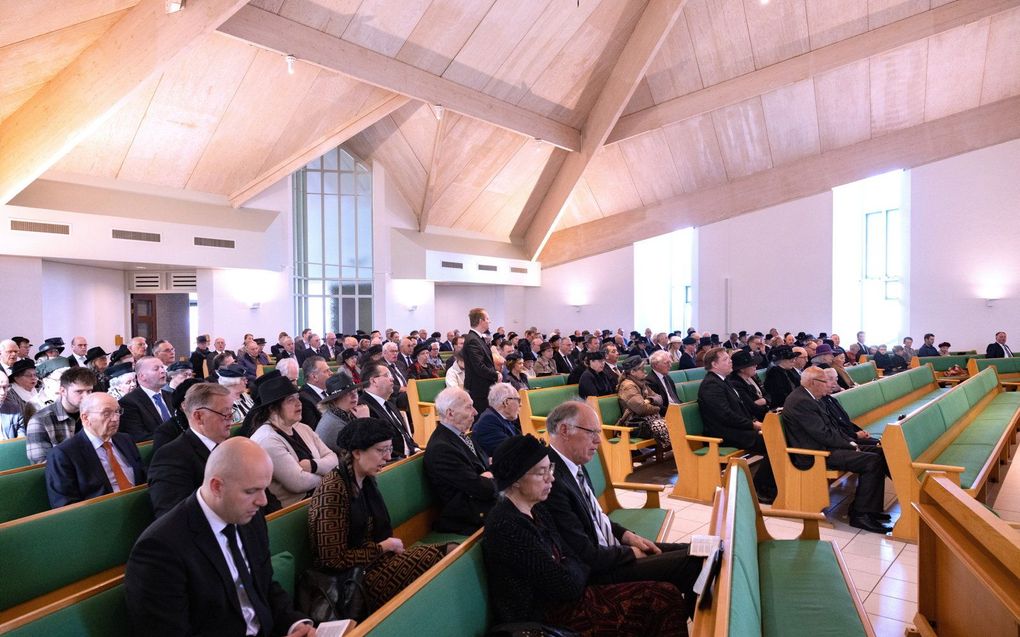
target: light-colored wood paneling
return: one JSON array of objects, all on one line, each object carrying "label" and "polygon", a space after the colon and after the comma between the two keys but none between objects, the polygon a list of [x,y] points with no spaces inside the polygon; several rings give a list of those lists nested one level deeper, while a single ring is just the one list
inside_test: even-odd
[{"label": "light-colored wood paneling", "polygon": [[924,120],[928,121],[956,113],[979,105],[990,19],[985,19],[929,38],[928,49]]},{"label": "light-colored wood paneling", "polygon": [[812,80],[804,80],[795,84],[762,95],[762,104],[767,130],[773,165],[782,165],[820,152],[820,147],[814,87]]},{"label": "light-colored wood paneling", "polygon": [[209,142],[187,183],[187,189],[230,195],[255,178],[269,153],[319,73],[327,73],[317,67],[300,61],[294,65],[294,74],[289,74],[283,58],[275,52],[259,50]]},{"label": "light-colored wood paneling", "polygon": [[846,0],[807,0],[806,5],[811,49],[817,49],[860,34],[868,30],[868,6],[866,0],[861,0],[850,2]]},{"label": "light-colored wood paneling", "polygon": [[530,227],[541,205],[545,195],[548,191],[562,167],[568,152],[556,147],[552,152],[534,188],[528,196],[511,234],[512,240],[519,242],[523,241],[526,233]]},{"label": "light-colored wood paneling", "polygon": [[212,32],[194,47],[183,54],[179,62],[165,72],[133,140],[117,177],[131,181],[181,188],[186,185],[226,110],[254,59],[257,48]]},{"label": "light-colored wood paneling", "polygon": [[692,192],[699,189],[717,186],[727,181],[725,166],[713,123],[711,115],[701,115],[667,126],[662,129],[670,149],[684,192]]},{"label": "light-colored wood paneling", "polygon": [[869,29],[875,29],[926,11],[930,9],[930,0],[867,0],[869,19]]},{"label": "light-colored wood paneling", "polygon": [[[473,217],[475,224],[471,229],[490,234],[501,239],[509,239],[531,196],[539,187],[539,182],[554,153],[563,152],[548,144],[529,140],[525,144],[493,181],[488,188],[505,194],[506,198],[502,207],[494,214],[482,211]],[[472,216],[470,211],[466,216]]]},{"label": "light-colored wood paneling", "polygon": [[558,230],[583,224],[603,217],[596,201],[585,178],[582,178],[568,200],[556,228]]},{"label": "light-colored wood paneling", "polygon": [[641,199],[619,145],[605,146],[595,154],[584,173],[585,178],[602,214],[606,216],[612,215],[641,206]]},{"label": "light-colored wood paneling", "polygon": [[251,4],[278,14],[282,16],[336,37],[340,37],[347,28],[361,4],[363,0],[274,0],[278,6],[275,10],[272,5],[262,6],[253,1]]},{"label": "light-colored wood paneling", "polygon": [[431,106],[420,102],[412,102],[390,115],[393,121],[411,148],[422,167],[428,169],[431,165],[433,158],[433,150],[439,121],[436,117],[436,113]]},{"label": "light-colored wood paneling", "polygon": [[494,0],[434,0],[402,46],[395,58],[437,75],[442,75],[478,25],[493,5]]},{"label": "light-colored wood paneling", "polygon": [[999,15],[993,16],[990,21],[989,34],[981,98],[981,103],[985,104],[1020,94],[1020,9],[1013,9]]},{"label": "light-colored wood paneling", "polygon": [[432,0],[400,0],[396,2],[389,0],[363,0],[342,36],[345,40],[393,58],[399,51],[427,9]]},{"label": "light-colored wood paneling", "polygon": [[772,164],[764,116],[760,97],[756,97],[740,103],[717,110],[711,114],[727,174],[731,180],[771,168]]},{"label": "light-colored wood paneling", "polygon": [[703,88],[700,72],[686,19],[682,15],[663,43],[648,70],[645,80],[655,103],[660,103]]},{"label": "light-colored wood paneling", "polygon": [[924,118],[924,99],[927,53],[927,41],[923,40],[870,58],[871,121],[873,137],[921,123]]},{"label": "light-colored wood paneling", "polygon": [[654,101],[648,83],[648,76],[646,76],[639,84],[626,108],[624,109],[623,116],[654,106]]},{"label": "light-colored wood paneling", "polygon": [[21,42],[93,20],[111,14],[117,14],[134,6],[139,0],[77,0],[56,4],[51,0],[13,0],[4,3],[0,15],[0,60],[3,56],[3,47],[16,42]]},{"label": "light-colored wood paneling", "polygon": [[754,70],[753,57],[742,0],[692,0],[686,5],[685,13],[696,53],[702,80],[707,87]]},{"label": "light-colored wood paneling", "polygon": [[664,134],[661,129],[625,141],[620,144],[622,154],[640,197],[643,205],[647,205],[664,200],[682,193],[683,189]]},{"label": "light-colored wood paneling", "polygon": [[398,190],[416,215],[420,215],[427,181],[427,170],[421,165],[407,141],[400,133],[392,117],[388,117],[350,140],[346,143],[355,153],[366,160],[379,161],[386,169],[388,178],[392,178]]},{"label": "light-colored wood paneling", "polygon": [[744,7],[753,55],[755,68],[762,68],[804,53],[810,49],[807,19],[806,0],[775,0],[764,4],[759,0],[744,0]]},{"label": "light-colored wood paneling", "polygon": [[869,60],[865,59],[814,77],[814,85],[820,141],[822,152],[849,145],[871,138],[871,101]]}]

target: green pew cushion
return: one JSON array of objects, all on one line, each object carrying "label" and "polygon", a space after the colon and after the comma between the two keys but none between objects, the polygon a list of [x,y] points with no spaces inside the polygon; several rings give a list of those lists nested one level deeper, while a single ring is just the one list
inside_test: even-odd
[{"label": "green pew cushion", "polygon": [[600,497],[608,486],[606,476],[603,469],[599,453],[597,452],[585,466],[592,486],[592,491],[596,497]]},{"label": "green pew cushion", "polygon": [[27,440],[23,437],[12,440],[0,441],[0,471],[4,471],[29,465],[26,448]]},{"label": "green pew cushion", "polygon": [[[405,637],[409,635],[456,635],[466,637],[484,637],[491,622],[486,575],[481,544],[477,543],[439,573],[420,590],[395,609],[371,630],[371,634],[376,637]],[[450,603],[454,591],[457,603]]]},{"label": "green pew cushion", "polygon": [[394,528],[409,520],[422,511],[434,501],[424,470],[424,454],[418,454],[408,461],[380,473],[377,477],[378,486],[384,498]]},{"label": "green pew cushion", "polygon": [[730,613],[730,635],[759,635],[762,618],[761,590],[759,576],[756,518],[751,489],[745,471],[737,471],[736,492],[729,497],[735,497],[732,546],[733,574]]},{"label": "green pew cushion", "polygon": [[549,376],[530,379],[528,381],[530,389],[535,389],[560,386],[565,386],[567,375],[558,374]]},{"label": "green pew cushion", "polygon": [[877,384],[866,384],[835,394],[836,398],[841,404],[852,419],[879,407],[885,402],[881,387]]},{"label": "green pew cushion", "polygon": [[6,634],[9,637],[44,637],[82,635],[109,637],[128,637],[130,633],[130,623],[126,620],[128,612],[122,583],[111,588],[69,606],[43,616]]},{"label": "green pew cushion", "polygon": [[429,544],[444,545],[452,542],[461,543],[465,541],[468,536],[451,533],[432,532],[427,534],[414,544]]},{"label": "green pew cushion", "polygon": [[902,430],[910,453],[911,459],[915,459],[935,442],[947,430],[941,412],[933,406],[917,412],[901,423]]},{"label": "green pew cushion", "polygon": [[151,460],[152,456],[154,452],[153,444],[148,443],[146,444],[139,444],[138,449],[143,465],[147,467]]},{"label": "green pew cushion", "polygon": [[1007,404],[1015,406],[1020,405],[1020,391],[1013,391],[1011,392],[1004,392],[998,393],[992,401],[992,404]]},{"label": "green pew cushion", "polygon": [[999,375],[1006,374],[1010,374],[1020,372],[1020,357],[1014,357],[1010,358],[986,359],[980,359],[976,361],[979,370],[983,370],[989,367],[996,367],[998,371]]},{"label": "green pew cushion", "polygon": [[992,453],[993,445],[987,444],[966,444],[954,443],[935,459],[934,463],[939,464],[964,467],[964,471],[960,476],[960,486],[965,489],[972,487],[978,471],[985,463]]},{"label": "green pew cushion", "polygon": [[990,404],[983,409],[975,420],[982,418],[990,418],[1008,420],[1017,412],[1017,406],[1005,404]]},{"label": "green pew cushion", "polygon": [[289,552],[285,551],[271,556],[271,564],[273,572],[273,578],[293,599],[296,586],[296,575],[294,565],[294,556]]},{"label": "green pew cushion", "polygon": [[[878,384],[881,389],[884,401],[887,403],[900,398],[914,390],[912,380],[908,373],[902,373],[882,379]],[[910,370],[913,371],[924,371],[922,370]]]},{"label": "green pew cushion", "polygon": [[308,539],[308,505],[306,504],[290,512],[267,521],[271,555],[287,552],[292,556],[293,572],[302,572],[312,564],[311,548]]},{"label": "green pew cushion", "polygon": [[[643,442],[646,440],[651,440],[631,435],[629,439],[630,444],[635,444]],[[606,440],[612,444],[617,444],[621,442],[623,438],[617,437],[610,438]],[[631,431],[636,431],[636,429],[632,429]]]},{"label": "green pew cushion", "polygon": [[702,380],[706,374],[706,370],[703,368],[694,368],[686,370],[687,379],[688,381],[695,380]]},{"label": "green pew cushion", "polygon": [[760,543],[758,547],[761,599],[762,637],[791,637],[810,636],[853,637],[867,635],[846,581],[843,577],[830,541],[773,540]]},{"label": "green pew cushion", "polygon": [[900,415],[905,415],[910,414],[923,407],[950,390],[950,388],[939,388],[902,407],[894,412],[886,415],[870,425],[864,427],[873,437],[880,437],[888,424],[897,422]]},{"label": "green pew cushion", "polygon": [[440,379],[420,380],[415,381],[417,386],[418,395],[420,403],[434,403],[436,397],[446,386],[444,377]]},{"label": "green pew cushion", "polygon": [[700,387],[702,380],[690,380],[682,383],[675,383],[675,387],[677,391],[678,396],[682,402],[689,402],[697,400]]},{"label": "green pew cushion", "polygon": [[703,422],[700,416],[700,411],[697,402],[683,404],[679,407],[683,421],[684,426],[687,435],[703,435],[704,429]]},{"label": "green pew cushion", "polygon": [[846,368],[846,370],[853,380],[859,384],[865,384],[877,379],[877,369],[873,362],[869,362],[852,366]]},{"label": "green pew cushion", "polygon": [[953,444],[973,444],[994,445],[1002,435],[1008,424],[1008,420],[1000,418],[987,418],[989,419],[976,420],[969,424],[965,430],[958,435]]},{"label": "green pew cushion", "polygon": [[663,508],[647,509],[637,508],[639,509],[618,509],[610,513],[609,517],[613,521],[641,536],[653,540],[657,538],[667,513]]},{"label": "green pew cushion", "polygon": [[563,403],[578,397],[578,385],[567,386],[537,390],[528,391],[528,398],[532,415],[543,417],[547,416],[554,408]]},{"label": "green pew cushion", "polygon": [[918,362],[921,367],[927,364],[931,364],[935,371],[941,372],[945,372],[955,364],[962,368],[966,368],[969,359],[974,357],[967,355],[953,355],[949,356],[918,357]]},{"label": "green pew cushion", "polygon": [[686,370],[676,370],[668,372],[668,375],[674,383],[680,383],[684,382],[688,380]]},{"label": "green pew cushion", "polygon": [[938,400],[936,404],[941,411],[946,427],[949,428],[966,413],[970,406],[969,406],[965,392],[959,387],[955,391],[951,391]]},{"label": "green pew cushion", "polygon": [[917,369],[909,370],[906,375],[909,377],[915,390],[935,382],[935,377],[931,368],[927,366],[923,366]]},{"label": "green pew cushion", "polygon": [[[729,447],[723,447],[719,447],[719,452],[720,456],[725,456],[736,452],[739,448]],[[694,450],[694,454],[701,456],[708,454],[709,447],[707,445]]]},{"label": "green pew cushion", "polygon": [[40,466],[0,476],[0,508],[0,523],[6,522],[49,510],[50,506],[46,490],[44,468]]},{"label": "green pew cushion", "polygon": [[615,425],[619,420],[622,415],[622,413],[619,399],[615,395],[597,398],[600,413],[601,423],[605,425]]}]

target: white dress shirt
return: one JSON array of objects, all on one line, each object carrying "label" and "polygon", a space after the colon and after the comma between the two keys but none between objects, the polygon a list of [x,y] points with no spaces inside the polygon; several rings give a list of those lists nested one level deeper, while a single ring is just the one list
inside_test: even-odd
[{"label": "white dress shirt", "polygon": [[[260,623],[254,608],[240,578],[238,567],[234,562],[226,536],[223,532],[228,523],[223,520],[206,504],[200,488],[197,494],[197,500],[210,526],[215,540],[221,551],[236,589],[241,607],[243,618],[246,624],[246,635],[258,635],[260,628]],[[245,547],[235,527],[235,534],[237,534],[237,542],[246,563],[242,567],[250,569]]]}]

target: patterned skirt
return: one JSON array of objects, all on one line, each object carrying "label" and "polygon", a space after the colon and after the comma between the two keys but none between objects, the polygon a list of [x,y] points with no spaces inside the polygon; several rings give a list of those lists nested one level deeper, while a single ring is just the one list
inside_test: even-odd
[{"label": "patterned skirt", "polygon": [[649,637],[659,635],[674,637],[688,635],[684,600],[680,592],[673,584],[649,581],[587,586],[580,600],[555,607],[546,615],[546,624],[572,629],[585,637]]},{"label": "patterned skirt", "polygon": [[441,545],[421,545],[408,548],[402,555],[388,552],[365,568],[364,581],[369,603],[369,611],[373,612],[383,605],[445,556],[446,547]]}]

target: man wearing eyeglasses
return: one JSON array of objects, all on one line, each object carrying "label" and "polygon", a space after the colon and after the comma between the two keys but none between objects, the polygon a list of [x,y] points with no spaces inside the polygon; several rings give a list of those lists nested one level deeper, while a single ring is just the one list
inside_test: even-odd
[{"label": "man wearing eyeglasses", "polygon": [[188,419],[189,429],[172,441],[160,447],[154,454],[149,467],[149,494],[155,517],[160,517],[197,490],[202,485],[206,464],[212,449],[229,437],[232,420],[232,403],[229,389],[218,384],[201,383],[189,388],[181,407]]},{"label": "man wearing eyeglasses", "polygon": [[49,455],[45,471],[47,493],[52,509],[108,494],[126,490],[145,482],[145,473],[137,446],[128,434],[118,433],[121,411],[116,399],[105,393],[90,393],[83,398],[80,405],[82,430],[53,448]]}]

